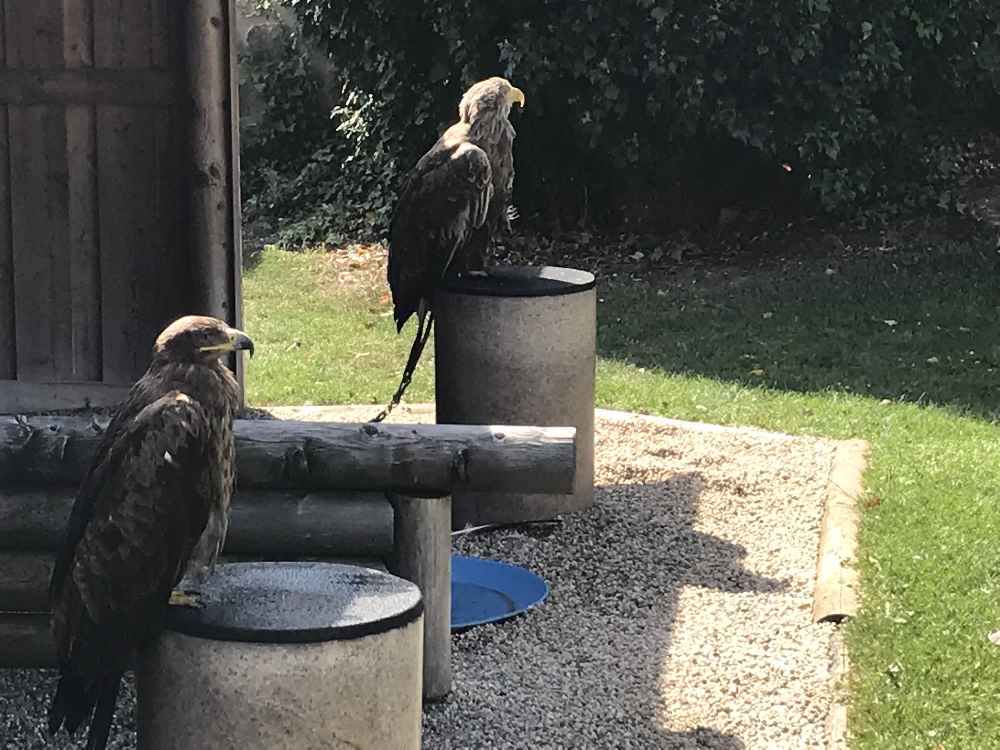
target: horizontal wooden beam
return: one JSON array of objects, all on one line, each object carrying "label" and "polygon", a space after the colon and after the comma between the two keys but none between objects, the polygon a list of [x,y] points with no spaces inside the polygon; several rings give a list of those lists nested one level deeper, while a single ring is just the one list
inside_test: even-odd
[{"label": "horizontal wooden beam", "polygon": [[52,572],[55,557],[54,553],[0,551],[0,610],[27,611],[46,611],[48,607],[47,589]]},{"label": "horizontal wooden beam", "polygon": [[[383,493],[358,491],[303,491],[270,489],[266,490],[240,490],[234,495],[225,549],[225,553],[246,555],[309,556],[353,555],[367,557],[389,556],[393,546],[393,509]],[[75,493],[72,487],[31,487],[0,488],[0,550],[55,552],[62,544]],[[0,596],[0,609],[5,604]]]},{"label": "horizontal wooden beam", "polygon": [[10,415],[34,411],[65,410],[84,408],[103,408],[115,406],[125,398],[129,389],[127,385],[116,386],[97,382],[37,383],[11,380],[0,380],[0,415]]},{"label": "horizontal wooden beam", "polygon": [[56,105],[75,104],[96,104],[134,106],[171,106],[183,101],[176,73],[160,70],[79,68],[75,69],[12,69],[0,70],[0,104],[23,105],[50,104]]},{"label": "horizontal wooden beam", "polygon": [[8,612],[0,611],[0,668],[50,668],[56,666],[55,650],[49,627],[49,617],[48,613],[30,612]]},{"label": "horizontal wooden beam", "polygon": [[[456,489],[530,493],[569,493],[573,491],[576,430],[571,427],[493,426],[471,425],[349,424],[269,420],[236,420],[237,481],[240,488],[364,489],[420,494],[444,494]],[[0,417],[0,486],[16,482],[76,485],[86,471],[106,423],[82,417]]]}]

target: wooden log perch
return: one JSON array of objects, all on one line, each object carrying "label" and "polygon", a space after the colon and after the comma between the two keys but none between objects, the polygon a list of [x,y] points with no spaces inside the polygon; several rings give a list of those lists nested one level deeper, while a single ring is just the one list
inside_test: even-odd
[{"label": "wooden log perch", "polygon": [[49,615],[45,613],[0,612],[0,668],[48,668],[56,666],[55,648],[49,627]]},{"label": "wooden log perch", "polygon": [[0,610],[7,610],[31,612],[43,612],[48,610],[48,587],[54,565],[55,554],[23,552],[0,552]]},{"label": "wooden log perch", "polygon": [[[456,489],[520,493],[572,493],[575,470],[575,427],[378,424],[350,424],[276,420],[235,420],[238,486],[244,488],[363,489],[419,494],[444,494]],[[0,487],[16,482],[52,484],[77,484],[84,474],[107,422],[79,417],[20,417],[0,416]]]},{"label": "wooden log perch", "polygon": [[[229,530],[224,551],[229,554],[285,556],[287,560],[305,556],[325,556],[348,555],[379,557],[391,555],[393,547],[393,509],[383,493],[342,491],[312,492],[281,490],[238,490],[233,499]],[[74,498],[73,487],[18,487],[0,489],[0,550],[53,552],[61,546]],[[9,605],[0,597],[0,608]]]}]

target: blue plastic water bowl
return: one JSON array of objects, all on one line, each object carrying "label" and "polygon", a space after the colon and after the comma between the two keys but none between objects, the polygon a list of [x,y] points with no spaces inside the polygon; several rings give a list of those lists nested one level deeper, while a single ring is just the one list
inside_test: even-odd
[{"label": "blue plastic water bowl", "polygon": [[505,620],[520,614],[543,601],[549,593],[549,587],[541,577],[522,567],[498,561],[454,554],[451,559],[452,571],[452,598],[451,631],[462,631],[477,625]]}]

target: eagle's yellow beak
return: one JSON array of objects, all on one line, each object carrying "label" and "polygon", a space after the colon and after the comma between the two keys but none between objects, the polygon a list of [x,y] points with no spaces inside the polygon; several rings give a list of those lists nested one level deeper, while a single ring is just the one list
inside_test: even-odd
[{"label": "eagle's yellow beak", "polygon": [[253,341],[246,334],[239,330],[230,328],[228,331],[228,341],[221,344],[200,347],[199,350],[203,352],[231,352],[239,350],[248,350],[251,358],[253,357],[254,349]]},{"label": "eagle's yellow beak", "polygon": [[523,108],[525,105],[525,97],[523,91],[520,89],[512,86],[507,97],[509,102],[512,104],[517,103]]}]

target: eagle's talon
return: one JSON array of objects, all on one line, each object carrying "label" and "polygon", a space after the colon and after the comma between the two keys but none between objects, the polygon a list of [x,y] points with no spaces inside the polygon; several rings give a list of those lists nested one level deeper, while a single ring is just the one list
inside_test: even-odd
[{"label": "eagle's talon", "polygon": [[187,607],[197,609],[203,608],[204,604],[201,600],[200,595],[196,592],[174,590],[171,593],[168,604],[170,606],[174,606]]}]

